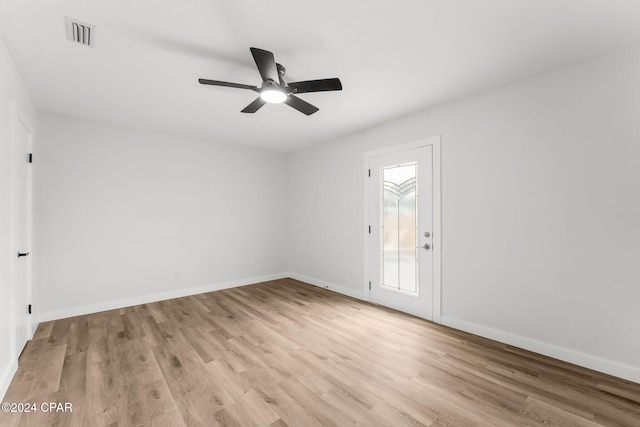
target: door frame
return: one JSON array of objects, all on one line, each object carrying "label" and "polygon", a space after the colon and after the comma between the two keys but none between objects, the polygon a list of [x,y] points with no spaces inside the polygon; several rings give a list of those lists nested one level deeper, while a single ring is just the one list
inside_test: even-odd
[{"label": "door frame", "polygon": [[[11,240],[12,256],[17,252],[15,207],[16,201],[16,164],[15,156],[17,132],[17,126],[23,126],[28,134],[27,148],[29,153],[33,153],[34,127],[16,101],[10,101],[11,119],[11,216]],[[33,252],[33,169],[27,165],[26,190],[27,216],[26,221],[26,228],[29,256],[24,259],[27,263],[26,282],[26,290],[27,302],[31,305],[33,298],[32,284],[33,270],[32,256]],[[17,317],[20,309],[26,310],[26,307],[17,307],[17,286],[16,279],[17,257],[13,257],[11,268],[11,302],[12,312],[11,316],[12,356],[14,364],[18,361],[17,337],[16,333]],[[32,339],[36,324],[33,320],[33,314],[27,316],[27,340]]]},{"label": "door frame", "polygon": [[432,309],[434,323],[441,323],[441,297],[442,293],[441,284],[442,228],[441,224],[442,216],[441,189],[441,135],[435,135],[419,140],[365,152],[363,173],[364,179],[364,199],[363,203],[364,219],[363,241],[364,265],[364,273],[363,294],[369,302],[371,300],[369,287],[370,277],[370,264],[369,260],[370,248],[370,238],[369,228],[370,224],[369,207],[369,164],[370,158],[427,146],[432,146],[433,178],[433,230],[432,234],[433,268]]}]

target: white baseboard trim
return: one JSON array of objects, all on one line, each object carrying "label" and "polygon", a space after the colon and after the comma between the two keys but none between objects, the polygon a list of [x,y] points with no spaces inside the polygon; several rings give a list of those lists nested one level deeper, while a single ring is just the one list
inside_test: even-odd
[{"label": "white baseboard trim", "polygon": [[440,321],[443,325],[497,341],[567,362],[590,369],[634,382],[640,383],[640,369],[632,366],[621,364],[620,363],[590,355],[566,348],[528,338],[459,319],[443,316]]},{"label": "white baseboard trim", "polygon": [[0,379],[0,402],[4,402],[4,397],[14,376],[17,371],[18,365],[16,360],[12,360],[10,364],[5,368]]},{"label": "white baseboard trim", "polygon": [[363,291],[359,291],[334,284],[292,272],[288,272],[288,277],[313,285],[319,287],[361,300],[368,301],[368,299]]},{"label": "white baseboard trim", "polygon": [[188,296],[242,286],[290,277],[285,273],[277,273],[268,275],[252,277],[243,279],[190,288],[180,289],[148,295],[105,302],[66,309],[40,313],[38,317],[38,322],[43,322],[94,313],[160,301]]}]

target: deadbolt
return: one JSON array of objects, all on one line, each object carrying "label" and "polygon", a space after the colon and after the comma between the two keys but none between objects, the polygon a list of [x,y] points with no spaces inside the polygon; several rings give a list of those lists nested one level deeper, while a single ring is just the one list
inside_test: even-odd
[{"label": "deadbolt", "polygon": [[428,238],[431,236],[430,232],[425,232],[424,235],[427,239]]}]

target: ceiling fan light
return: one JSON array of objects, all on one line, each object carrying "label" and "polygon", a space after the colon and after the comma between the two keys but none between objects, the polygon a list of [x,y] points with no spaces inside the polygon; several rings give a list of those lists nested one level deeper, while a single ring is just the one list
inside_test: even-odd
[{"label": "ceiling fan light", "polygon": [[282,103],[287,99],[287,95],[283,91],[275,89],[269,89],[263,90],[260,94],[260,96],[265,102],[270,103]]}]

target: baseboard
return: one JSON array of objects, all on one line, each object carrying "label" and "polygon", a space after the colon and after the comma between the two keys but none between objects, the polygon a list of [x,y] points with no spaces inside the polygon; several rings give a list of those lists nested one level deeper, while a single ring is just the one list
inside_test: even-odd
[{"label": "baseboard", "polygon": [[363,291],[359,291],[334,284],[302,275],[297,273],[289,272],[288,277],[319,287],[361,300],[368,301],[367,297]]},{"label": "baseboard", "polygon": [[18,366],[17,361],[13,360],[5,369],[0,378],[0,402],[4,401],[4,397],[14,376],[17,371]]},{"label": "baseboard", "polygon": [[273,274],[253,277],[232,281],[224,282],[192,288],[178,289],[171,291],[136,297],[93,304],[61,310],[52,311],[40,313],[38,317],[38,322],[43,322],[111,310],[132,306],[188,296],[263,282],[289,277],[288,273]]},{"label": "baseboard", "polygon": [[566,348],[524,337],[470,322],[445,316],[441,316],[441,323],[452,328],[460,330],[540,354],[567,362],[590,369],[634,382],[640,383],[640,369],[590,355]]}]

